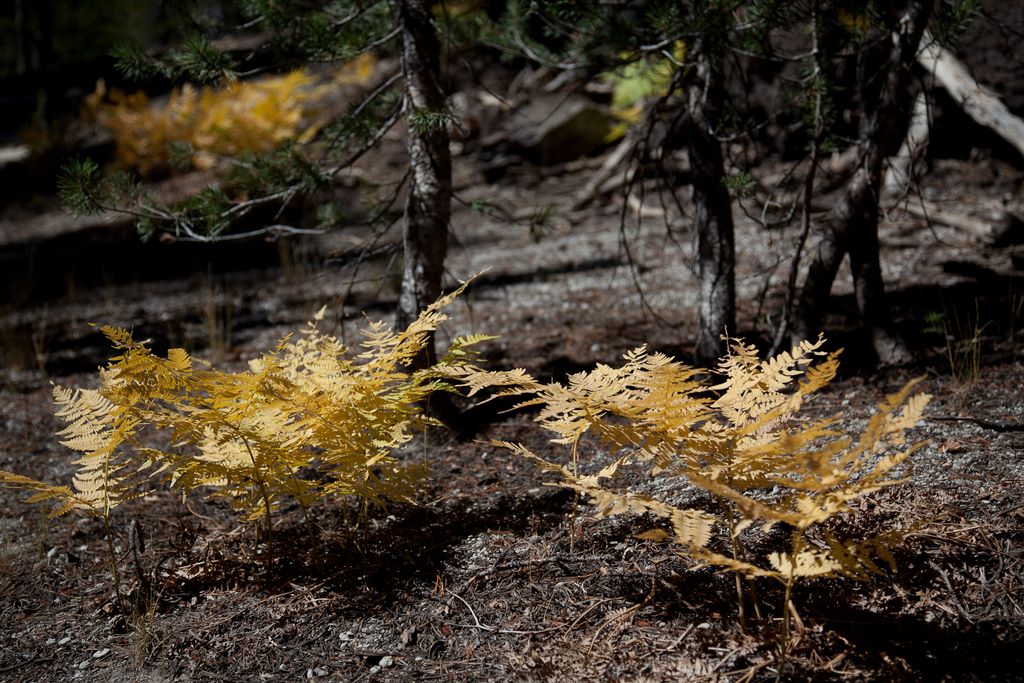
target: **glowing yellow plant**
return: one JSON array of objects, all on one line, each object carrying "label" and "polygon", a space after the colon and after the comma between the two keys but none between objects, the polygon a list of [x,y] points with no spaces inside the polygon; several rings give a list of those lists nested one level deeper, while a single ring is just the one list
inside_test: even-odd
[{"label": "glowing yellow plant", "polygon": [[[656,528],[646,538],[671,540],[700,563],[722,567],[746,576],[775,578],[787,587],[786,601],[794,581],[806,577],[842,575],[861,579],[880,570],[874,558],[893,564],[888,548],[902,537],[898,529],[867,539],[842,539],[823,523],[850,511],[850,502],[902,480],[891,473],[921,445],[905,445],[903,433],[918,422],[930,397],[925,394],[910,395],[914,381],[881,403],[856,440],[841,432],[838,419],[797,420],[803,401],[835,377],[838,352],[824,355],[820,339],[803,343],[771,360],[760,360],[754,348],[736,341],[718,368],[724,380],[713,387],[701,382],[699,372],[642,347],[626,355],[621,368],[600,364],[592,371],[571,375],[566,384],[538,382],[522,370],[486,372],[470,366],[449,368],[447,372],[473,394],[497,389],[497,396],[523,396],[520,406],[540,406],[536,421],[553,435],[552,442],[570,447],[570,464],[554,463],[515,443],[495,442],[560,476],[559,484],[591,498],[599,515],[648,514],[668,520],[671,532]],[[680,507],[638,490],[610,486],[610,481],[629,464],[649,468],[652,475],[673,481],[675,490],[695,486],[710,494],[715,504],[709,509]],[[585,473],[580,466],[579,441],[585,432],[595,433],[618,457],[596,472]],[[787,544],[748,543],[779,524],[789,529]]]},{"label": "glowing yellow plant", "polygon": [[199,89],[187,84],[172,91],[164,105],[156,105],[141,92],[128,95],[115,90],[108,92],[102,80],[87,101],[87,105],[100,123],[110,129],[114,136],[119,160],[143,173],[167,165],[171,144],[187,145],[192,150],[192,162],[199,167],[209,167],[217,157],[271,151],[288,140],[309,141],[323,125],[319,104],[329,87],[303,71],[294,71],[287,74],[250,82],[234,82],[222,88],[206,87]]},{"label": "glowing yellow plant", "polygon": [[640,56],[618,68],[601,74],[601,79],[612,88],[611,112],[622,121],[612,129],[606,137],[607,143],[621,138],[629,127],[638,123],[642,115],[644,102],[649,98],[664,96],[667,92],[677,71],[685,59],[686,47],[684,42],[678,41],[674,44],[671,56],[667,53],[650,56],[646,55]]},{"label": "glowing yellow plant", "polygon": [[[238,372],[215,369],[192,359],[183,349],[171,349],[163,359],[122,329],[102,328],[120,354],[101,370],[99,389],[53,389],[60,416],[68,426],[59,434],[63,444],[81,453],[72,487],[51,485],[0,470],[0,484],[34,491],[30,502],[56,501],[55,516],[79,509],[108,521],[113,508],[164,484],[185,495],[198,489],[226,499],[249,520],[263,519],[265,531],[271,528],[273,511],[290,499],[305,509],[326,496],[355,496],[373,502],[396,500],[412,502],[422,471],[400,464],[392,455],[432,420],[421,412],[421,404],[430,393],[446,387],[433,369],[410,373],[407,369],[438,325],[448,317],[441,310],[461,292],[462,288],[434,303],[407,329],[397,334],[382,323],[371,324],[364,334],[363,351],[353,358],[336,338],[318,330],[323,310],[296,339],[284,337],[273,350],[250,362],[249,370]],[[467,357],[466,347],[485,337],[457,338],[439,368]]]}]

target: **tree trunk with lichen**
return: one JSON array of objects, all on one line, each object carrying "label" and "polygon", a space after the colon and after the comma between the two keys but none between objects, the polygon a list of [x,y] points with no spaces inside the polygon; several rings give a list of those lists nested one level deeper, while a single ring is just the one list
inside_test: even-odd
[{"label": "tree trunk with lichen", "polygon": [[[440,296],[451,211],[451,162],[448,133],[442,114],[446,109],[445,97],[440,81],[440,48],[429,3],[424,0],[398,0],[396,9],[402,40],[401,63],[405,86],[405,103],[408,126],[407,145],[411,168],[411,182],[406,204],[403,235],[404,267],[395,326],[403,329]],[[414,364],[414,368],[427,367],[435,358],[433,336]]]},{"label": "tree trunk with lichen", "polygon": [[715,56],[702,51],[697,54],[696,76],[688,85],[688,120],[687,141],[692,177],[695,231],[698,239],[699,295],[698,306],[698,329],[695,347],[695,363],[708,368],[718,362],[725,349],[724,334],[735,333],[735,258],[734,229],[730,194],[724,183],[726,177],[721,146],[716,131],[725,96],[722,86],[722,75]]}]

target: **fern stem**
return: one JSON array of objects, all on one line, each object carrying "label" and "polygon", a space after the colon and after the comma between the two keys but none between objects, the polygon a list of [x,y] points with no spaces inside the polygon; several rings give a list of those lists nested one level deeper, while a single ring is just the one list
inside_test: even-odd
[{"label": "fern stem", "polygon": [[105,515],[102,518],[107,546],[109,562],[119,611],[122,616],[127,618],[128,614],[124,602],[119,571],[117,567],[116,555],[112,539],[113,532],[109,522],[109,517]]},{"label": "fern stem", "polygon": [[113,534],[110,524],[110,513],[115,504],[111,502],[110,491],[111,463],[108,455],[103,462],[103,503],[102,520],[106,538],[108,554],[118,608],[121,615],[127,619],[128,613],[125,608],[119,572],[117,566],[117,560],[112,538]]},{"label": "fern stem", "polygon": [[310,550],[314,555],[314,561],[317,566],[319,566],[319,553],[317,553],[317,547],[316,538],[312,521],[309,515],[309,511],[308,506],[300,502],[300,508],[302,512],[305,527],[306,527],[310,545]]},{"label": "fern stem", "polygon": [[254,471],[253,480],[259,489],[263,503],[264,527],[265,535],[264,540],[267,546],[268,560],[267,558],[268,566],[272,563],[272,542],[273,538],[272,521],[269,492],[265,483],[261,477],[256,476]]},{"label": "fern stem", "polygon": [[796,559],[799,555],[803,547],[803,537],[799,531],[793,530],[791,545],[791,552],[793,560],[789,563],[789,571],[785,581],[785,589],[783,607],[782,633],[779,643],[779,664],[775,683],[781,681],[783,671],[787,662],[791,625],[792,596],[792,589],[796,580]]},{"label": "fern stem", "polygon": [[790,613],[792,605],[791,599],[792,595],[792,589],[795,582],[792,567],[785,583],[785,589],[783,609],[782,635],[779,642],[779,661],[776,679],[776,683],[779,683],[782,679],[783,672],[787,662],[790,636],[790,624],[791,618]]},{"label": "fern stem", "polygon": [[[743,579],[739,572],[734,572],[735,585],[737,594],[738,615],[740,630],[743,635],[747,635],[748,631],[746,619],[746,614],[742,583]],[[741,557],[739,543],[737,538],[735,517],[731,506],[726,503],[725,507],[727,515],[731,545],[733,559],[739,562]]]},{"label": "fern stem", "polygon": [[763,623],[764,618],[761,607],[761,602],[753,576],[746,579],[751,598],[752,604],[754,609],[755,617],[759,623]]},{"label": "fern stem", "polygon": [[[570,554],[576,553],[574,549],[577,523],[577,511],[579,506],[580,492],[574,489],[574,493],[569,540],[570,544]],[[573,468],[573,476],[578,478],[578,440],[573,442],[571,456]]]},{"label": "fern stem", "polygon": [[[742,578],[738,572],[735,572],[734,575],[737,597],[738,615],[740,630],[743,635],[748,635],[748,630],[746,619],[745,606],[742,585]],[[734,559],[738,559],[734,546],[733,555]]]},{"label": "fern stem", "polygon": [[237,427],[236,431],[240,437],[253,465],[253,479],[260,490],[264,506],[264,511],[267,551],[268,555],[267,563],[269,567],[273,562],[273,552],[272,543],[273,539],[272,522],[272,516],[269,492],[265,482],[259,472],[259,468],[247,438]]}]

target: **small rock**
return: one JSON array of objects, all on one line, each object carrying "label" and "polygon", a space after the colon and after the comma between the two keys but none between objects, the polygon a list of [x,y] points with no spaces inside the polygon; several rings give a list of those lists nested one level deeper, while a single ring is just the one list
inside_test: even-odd
[{"label": "small rock", "polygon": [[394,665],[394,659],[391,655],[386,655],[380,659],[379,666],[382,668],[389,668]]},{"label": "small rock", "polygon": [[98,650],[92,654],[93,659],[98,659],[102,658],[106,656],[110,653],[110,648],[103,648]]},{"label": "small rock", "polygon": [[313,675],[321,677],[329,675],[329,669],[322,667],[315,667],[312,669]]},{"label": "small rock", "polygon": [[374,675],[380,672],[382,668],[378,665],[374,665],[369,669],[369,673],[370,675]]},{"label": "small rock", "polygon": [[614,125],[614,120],[606,111],[586,98],[576,95],[551,94],[534,98],[509,118],[508,137],[536,163],[549,165],[566,162],[594,152],[606,145],[606,137]]},{"label": "small rock", "polygon": [[65,636],[58,641],[58,645],[62,646],[68,644],[72,640],[71,636]]},{"label": "small rock", "polygon": [[83,669],[87,668],[90,664],[90,660],[83,660],[78,666],[79,669]]}]

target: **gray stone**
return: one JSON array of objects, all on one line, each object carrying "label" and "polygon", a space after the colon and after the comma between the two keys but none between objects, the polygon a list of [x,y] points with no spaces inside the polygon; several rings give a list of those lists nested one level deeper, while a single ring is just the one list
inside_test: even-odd
[{"label": "gray stone", "polygon": [[532,161],[541,164],[557,164],[573,160],[585,155],[596,153],[607,144],[606,138],[615,124],[615,119],[598,105],[579,95],[550,94],[534,97],[526,105],[510,114],[506,127],[509,140],[523,151],[524,155]]}]

